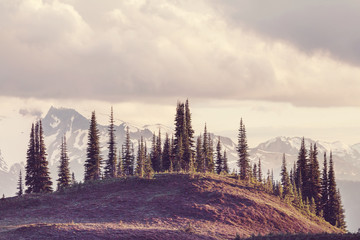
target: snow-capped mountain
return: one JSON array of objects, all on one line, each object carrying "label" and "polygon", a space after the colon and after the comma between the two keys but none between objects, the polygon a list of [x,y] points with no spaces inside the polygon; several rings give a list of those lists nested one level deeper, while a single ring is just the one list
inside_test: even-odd
[{"label": "snow-capped mountain", "polygon": [[[311,144],[316,144],[319,153],[318,158],[321,168],[322,166],[325,152],[327,155],[327,160],[329,160],[330,151],[332,151],[336,174],[336,179],[360,181],[360,144],[350,146],[340,142],[339,141],[335,142],[315,141],[311,139],[305,138],[305,144],[307,149],[309,150]],[[285,153],[288,165],[288,169],[292,167],[294,162],[297,160],[298,153],[301,144],[302,138],[298,137],[276,137],[258,145],[257,147],[250,150],[250,155],[253,162],[257,161],[260,157],[264,169],[274,169],[274,176],[279,176],[282,160],[282,154]]]},{"label": "snow-capped mountain", "polygon": [[0,151],[0,171],[2,171],[7,172],[8,170],[8,166],[6,162],[4,160],[1,153],[1,149]]}]

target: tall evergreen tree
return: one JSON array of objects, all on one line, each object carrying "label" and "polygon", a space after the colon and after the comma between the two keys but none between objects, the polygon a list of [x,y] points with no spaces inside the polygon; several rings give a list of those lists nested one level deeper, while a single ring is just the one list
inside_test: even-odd
[{"label": "tall evergreen tree", "polygon": [[23,186],[22,173],[20,169],[19,176],[18,185],[17,190],[18,188],[17,196],[22,196],[23,194]]},{"label": "tall evergreen tree", "polygon": [[308,164],[307,153],[305,145],[305,140],[303,136],[302,140],[301,145],[298,156],[296,170],[297,168],[297,171],[295,175],[295,179],[296,185],[302,192],[302,196],[304,200],[305,198],[309,196],[308,179]]},{"label": "tall evergreen tree", "polygon": [[171,143],[167,132],[165,138],[165,139],[163,147],[162,156],[162,165],[163,171],[169,171],[171,162]]},{"label": "tall evergreen tree", "polygon": [[214,172],[215,168],[214,157],[214,152],[213,145],[214,147],[213,141],[211,137],[210,133],[208,133],[208,139],[207,137],[208,143],[208,150],[207,154],[205,158],[205,163],[207,167],[207,171],[210,172]]},{"label": "tall evergreen tree", "polygon": [[48,167],[48,162],[46,156],[47,156],[45,143],[43,133],[42,123],[40,119],[37,125],[36,129],[38,129],[37,134],[34,134],[38,136],[38,137],[36,141],[36,146],[38,146],[38,152],[36,158],[36,175],[34,187],[34,192],[52,192],[52,183]]},{"label": "tall evergreen tree", "polygon": [[84,180],[86,181],[95,180],[99,180],[101,176],[101,167],[102,159],[100,153],[100,134],[98,129],[97,124],[95,113],[93,110],[92,114],[88,134],[87,153],[87,157],[85,163],[85,173]]},{"label": "tall evergreen tree", "polygon": [[261,184],[262,180],[262,173],[261,164],[261,160],[259,157],[258,166],[258,180]]},{"label": "tall evergreen tree", "polygon": [[105,177],[108,178],[112,178],[116,177],[117,173],[117,155],[116,140],[114,122],[113,112],[113,108],[111,106],[110,124],[108,128],[109,139],[108,144],[108,158],[106,162],[105,169]]},{"label": "tall evergreen tree", "polygon": [[240,124],[240,125],[238,137],[238,143],[237,150],[239,158],[238,162],[238,166],[240,169],[240,177],[243,181],[244,180],[249,178],[249,171],[250,167],[248,149],[245,126],[243,123],[243,121],[241,117]]},{"label": "tall evergreen tree", "polygon": [[227,156],[226,150],[224,150],[223,159],[223,170],[225,173],[229,173],[228,161]]},{"label": "tall evergreen tree", "polygon": [[205,124],[203,138],[203,146],[202,146],[204,161],[204,170],[205,172],[208,171],[209,167],[208,165],[210,161],[209,157],[210,153],[209,139],[209,135],[208,135],[206,123]]},{"label": "tall evergreen tree", "polygon": [[146,156],[144,142],[142,135],[138,145],[137,163],[136,170],[136,175],[141,178],[144,177],[145,169]]},{"label": "tall evergreen tree", "polygon": [[151,165],[151,160],[149,155],[146,159],[145,163],[144,172],[144,177],[147,179],[151,179],[153,176],[154,172]]},{"label": "tall evergreen tree", "polygon": [[283,158],[281,172],[281,182],[283,189],[283,194],[284,198],[288,197],[292,197],[293,195],[293,191],[286,165],[287,165],[285,155],[285,153],[283,153]]},{"label": "tall evergreen tree", "polygon": [[340,228],[341,229],[346,230],[345,213],[345,211],[342,203],[340,191],[338,188],[337,195],[337,204],[338,210],[337,208],[336,223],[336,227]]},{"label": "tall evergreen tree", "polygon": [[185,103],[184,109],[185,113],[184,118],[185,128],[183,136],[184,157],[184,159],[183,163],[184,163],[183,169],[188,170],[189,170],[189,168],[190,162],[193,157],[194,153],[194,131],[192,127],[191,118],[191,116],[188,98]]},{"label": "tall evergreen tree", "polygon": [[334,226],[337,224],[337,216],[339,207],[338,204],[337,189],[335,177],[334,165],[333,161],[332,152],[330,152],[330,161],[329,165],[328,182],[328,192],[329,196],[328,205],[327,210],[328,208],[328,219],[324,219],[326,220],[331,224]]},{"label": "tall evergreen tree", "polygon": [[202,138],[201,133],[197,139],[196,144],[196,171],[202,173],[204,173],[206,170],[205,165],[205,161],[204,152],[202,144]]},{"label": "tall evergreen tree", "polygon": [[130,176],[134,174],[134,155],[133,146],[131,142],[129,128],[128,126],[126,129],[126,135],[125,142],[123,146],[123,151],[122,155],[123,161],[123,167],[124,173],[126,176]]},{"label": "tall evergreen tree", "polygon": [[216,149],[216,155],[215,166],[215,170],[217,174],[220,174],[223,169],[223,157],[221,151],[221,143],[220,138],[219,136],[218,141]]},{"label": "tall evergreen tree", "polygon": [[62,139],[62,141],[60,151],[60,163],[58,175],[59,176],[58,181],[58,185],[60,189],[70,186],[71,182],[70,172],[69,167],[69,159],[67,151],[66,139],[65,136]]},{"label": "tall evergreen tree", "polygon": [[185,165],[184,160],[184,149],[185,151],[184,144],[184,139],[186,139],[186,129],[184,104],[180,102],[177,103],[177,104],[175,120],[175,132],[174,147],[175,147],[174,151],[176,156],[175,161],[175,165],[177,169],[178,168],[177,172],[181,170],[181,167]]},{"label": "tall evergreen tree", "polygon": [[158,137],[157,135],[156,142],[156,147],[157,157],[158,169],[154,171],[161,172],[163,170],[162,157],[162,148],[161,131],[159,127]]},{"label": "tall evergreen tree", "polygon": [[315,143],[313,148],[310,152],[311,156],[310,157],[310,168],[309,173],[310,171],[310,178],[309,176],[310,182],[310,187],[311,185],[310,192],[310,198],[313,198],[315,202],[316,208],[316,215],[320,216],[321,208],[321,182],[319,165],[318,158],[317,159],[318,152],[316,143]]},{"label": "tall evergreen tree", "polygon": [[329,184],[328,177],[327,160],[326,155],[326,151],[324,154],[324,159],[322,176],[321,193],[321,209],[324,219],[329,219],[328,200],[328,182]]},{"label": "tall evergreen tree", "polygon": [[121,152],[119,150],[119,156],[117,168],[117,177],[124,177],[124,172],[123,161]]},{"label": "tall evergreen tree", "polygon": [[36,156],[35,143],[35,128],[33,123],[31,129],[31,130],[29,143],[27,152],[26,165],[25,185],[27,186],[26,193],[30,193],[33,192],[34,182],[35,161]]}]

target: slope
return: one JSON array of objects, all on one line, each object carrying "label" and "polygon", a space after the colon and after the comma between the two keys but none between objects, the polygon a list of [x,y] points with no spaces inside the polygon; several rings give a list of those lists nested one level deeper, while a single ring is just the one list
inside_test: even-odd
[{"label": "slope", "polygon": [[339,232],[335,228],[315,217],[311,220],[302,215],[296,210],[280,200],[276,197],[250,187],[244,186],[242,182],[227,177],[212,175],[201,175],[197,174],[192,177],[186,174],[159,174],[150,180],[135,178],[109,180],[78,185],[61,192],[44,195],[27,195],[20,198],[8,198],[0,202],[0,229],[1,233],[0,239],[16,239],[22,237],[29,239],[63,239],[71,236],[80,239],[114,238],[129,239],[139,238],[146,239],[177,239],[232,239],[237,233],[245,237],[254,234],[309,232],[313,233],[326,232]]}]

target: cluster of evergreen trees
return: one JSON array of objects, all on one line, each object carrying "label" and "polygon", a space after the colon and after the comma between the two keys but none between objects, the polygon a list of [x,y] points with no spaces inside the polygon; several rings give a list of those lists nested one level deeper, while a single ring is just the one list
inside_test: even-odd
[{"label": "cluster of evergreen trees", "polygon": [[[125,139],[118,157],[113,114],[113,110],[111,107],[110,122],[108,129],[108,155],[104,164],[100,149],[100,133],[98,129],[95,112],[92,113],[88,134],[87,153],[84,166],[85,168],[84,181],[98,180],[104,178],[112,178],[136,175],[140,177],[151,178],[154,172],[174,171],[197,172],[203,173],[208,172],[214,172],[218,174],[229,173],[226,151],[222,151],[220,136],[217,142],[215,152],[213,148],[214,143],[210,133],[208,133],[206,123],[204,129],[204,133],[198,136],[195,143],[194,132],[191,122],[191,116],[188,99],[185,103],[177,102],[175,121],[175,132],[171,139],[166,135],[162,142],[160,128],[157,136],[153,134],[152,144],[149,152],[143,137],[139,138],[137,155],[130,137],[129,129],[127,126]],[[274,181],[273,173],[268,170],[267,179],[262,177],[261,160],[251,166],[249,156],[245,125],[241,119],[239,128],[237,150],[238,155],[239,179],[260,184],[267,191],[283,198],[301,208],[307,208],[311,212],[322,217],[331,224],[345,230],[344,212],[339,191],[336,187],[332,153],[330,153],[329,171],[327,167],[326,153],[324,157],[324,165],[321,177],[318,159],[318,152],[316,144],[310,146],[309,153],[305,147],[305,143],[303,138],[297,161],[293,168],[288,173],[285,155],[283,157],[281,172],[281,181]],[[32,125],[27,155],[25,183],[27,187],[26,193],[51,192],[53,187],[49,176],[48,165],[41,121]],[[58,189],[66,188],[75,182],[74,174],[70,177],[69,161],[65,135],[60,146],[60,162],[58,176]],[[23,195],[21,171],[20,173],[18,190],[18,195]]]},{"label": "cluster of evergreen trees", "polygon": [[[39,121],[34,125],[33,123],[31,130],[29,144],[27,152],[26,169],[25,183],[27,187],[26,193],[30,193],[51,192],[52,190],[52,183],[49,174],[48,163],[46,157],[46,149],[44,141],[42,123],[43,122]],[[22,193],[22,185],[19,190],[19,195],[23,194]]]},{"label": "cluster of evergreen trees", "polygon": [[316,144],[310,146],[309,152],[306,150],[304,137],[299,151],[297,162],[288,174],[286,164],[285,153],[283,156],[283,161],[281,171],[281,184],[276,184],[275,182],[277,194],[287,199],[291,199],[296,206],[309,208],[309,211],[323,218],[333,225],[342,229],[346,228],[344,212],[343,206],[342,206],[340,193],[336,186],[334,167],[332,153],[330,152],[329,170],[327,167],[327,160],[326,153],[324,153],[324,166],[321,175],[318,158],[318,152]]}]

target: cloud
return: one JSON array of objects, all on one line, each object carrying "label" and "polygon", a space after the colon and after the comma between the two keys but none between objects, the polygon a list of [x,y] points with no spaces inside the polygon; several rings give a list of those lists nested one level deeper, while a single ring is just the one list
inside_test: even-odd
[{"label": "cloud", "polygon": [[23,116],[34,116],[38,118],[40,118],[42,114],[42,111],[41,110],[33,109],[27,109],[23,108],[19,110],[19,114],[21,114]]},{"label": "cloud", "polygon": [[235,25],[209,1],[154,1],[138,0],[101,2],[97,1],[45,1],[37,0],[19,1],[3,0],[0,5],[3,20],[0,30],[0,61],[5,64],[0,65],[0,95],[7,96],[64,99],[72,98],[100,100],[116,102],[142,100],[167,103],[169,98],[186,98],[245,100],[259,100],[289,102],[295,105],[316,106],[335,106],[360,105],[359,89],[360,83],[360,68],[335,60],[329,52],[316,50],[311,53],[303,52],[290,43],[275,39],[269,38],[240,25]]},{"label": "cloud", "polygon": [[302,50],[310,54],[314,51],[319,50],[329,51],[334,57],[346,62],[360,66],[360,29],[356,27],[356,23],[360,21],[360,16],[357,11],[360,7],[360,2],[355,0],[344,1],[340,0],[289,1],[283,0],[266,1],[250,0],[231,0],[227,1],[215,0],[210,1],[223,12],[223,16],[236,26],[245,26],[271,38],[282,39],[289,42]]}]

